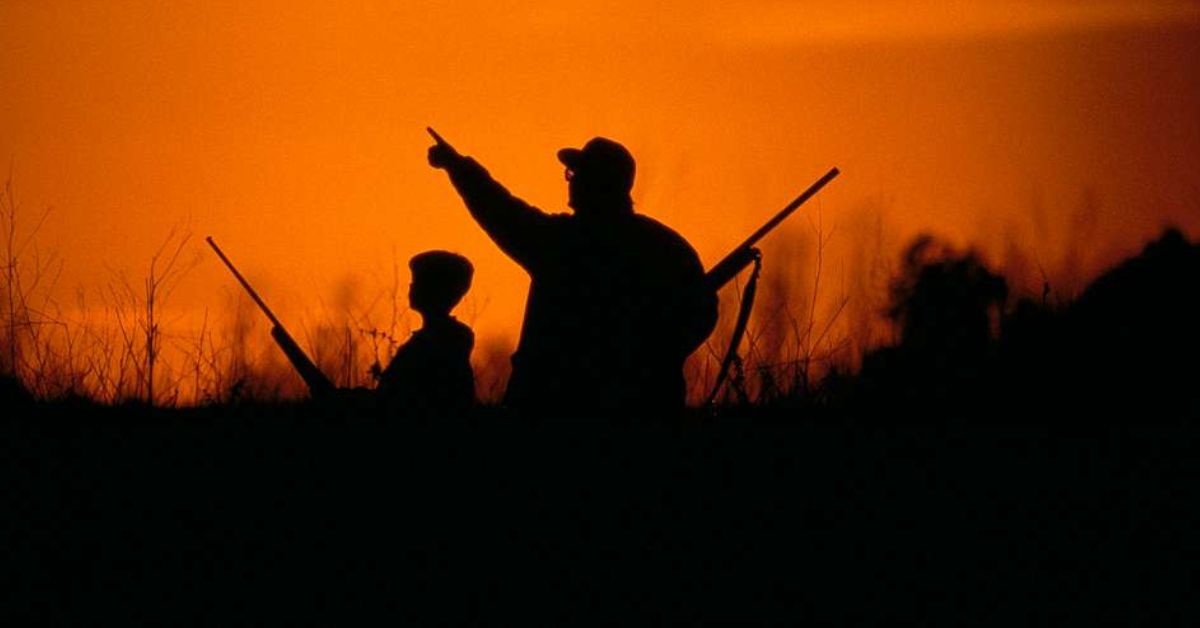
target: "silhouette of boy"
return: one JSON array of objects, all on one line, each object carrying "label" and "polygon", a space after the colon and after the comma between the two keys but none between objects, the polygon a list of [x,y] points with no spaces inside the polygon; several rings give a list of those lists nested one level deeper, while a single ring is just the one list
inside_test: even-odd
[{"label": "silhouette of boy", "polygon": [[412,278],[409,291],[409,305],[421,315],[424,324],[398,350],[380,377],[378,390],[385,403],[394,409],[408,411],[438,411],[471,407],[475,401],[473,372],[469,360],[475,337],[469,327],[449,314],[469,289],[474,268],[464,256],[444,251],[428,251],[415,256],[409,262]]}]

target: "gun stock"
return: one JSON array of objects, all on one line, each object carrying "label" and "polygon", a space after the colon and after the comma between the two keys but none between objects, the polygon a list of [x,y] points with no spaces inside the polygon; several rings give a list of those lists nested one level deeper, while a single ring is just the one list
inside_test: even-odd
[{"label": "gun stock", "polygon": [[322,397],[335,390],[335,386],[312,361],[286,330],[278,319],[217,245],[210,235],[205,239],[273,325],[270,334],[307,386],[313,398]]},{"label": "gun stock", "polygon": [[271,335],[307,386],[312,397],[317,398],[332,392],[335,388],[332,383],[311,360],[286,330],[280,324],[271,328]]},{"label": "gun stock", "polygon": [[836,167],[831,169],[774,216],[705,274],[706,283],[714,291],[719,290],[753,262],[756,256],[754,245],[838,175],[840,171]]}]

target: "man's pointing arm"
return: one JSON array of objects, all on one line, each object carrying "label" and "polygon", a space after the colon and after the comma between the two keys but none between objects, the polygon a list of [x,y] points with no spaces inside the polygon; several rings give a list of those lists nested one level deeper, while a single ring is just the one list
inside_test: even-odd
[{"label": "man's pointing arm", "polygon": [[528,270],[549,246],[547,230],[552,218],[513,195],[490,175],[486,169],[473,159],[462,155],[431,128],[426,129],[436,142],[428,149],[428,161],[431,166],[445,171],[473,217],[505,253]]}]

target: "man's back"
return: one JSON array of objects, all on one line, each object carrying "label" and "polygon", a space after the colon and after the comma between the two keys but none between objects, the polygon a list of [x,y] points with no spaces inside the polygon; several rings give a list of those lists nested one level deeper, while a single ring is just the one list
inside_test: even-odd
[{"label": "man's back", "polygon": [[704,303],[702,266],[696,253],[679,235],[649,217],[632,214],[603,220],[586,220],[577,216],[556,215],[547,234],[550,252],[529,268],[531,283],[525,318],[506,401],[517,407],[594,408],[642,406],[665,407],[682,405],[684,392],[681,367],[684,359],[708,335],[707,308],[715,315],[715,304]]}]

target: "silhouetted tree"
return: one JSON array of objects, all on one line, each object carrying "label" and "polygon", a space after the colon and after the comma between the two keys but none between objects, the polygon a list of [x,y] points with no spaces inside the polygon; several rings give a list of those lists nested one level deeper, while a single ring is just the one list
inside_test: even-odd
[{"label": "silhouetted tree", "polygon": [[990,374],[994,321],[1007,297],[1007,285],[1003,278],[989,270],[974,251],[959,253],[926,234],[916,239],[905,251],[900,275],[890,285],[891,302],[886,314],[898,327],[900,334],[898,345],[873,352],[864,359],[860,393],[869,396],[869,403],[905,402],[932,406],[951,401],[964,401],[980,392]]}]

